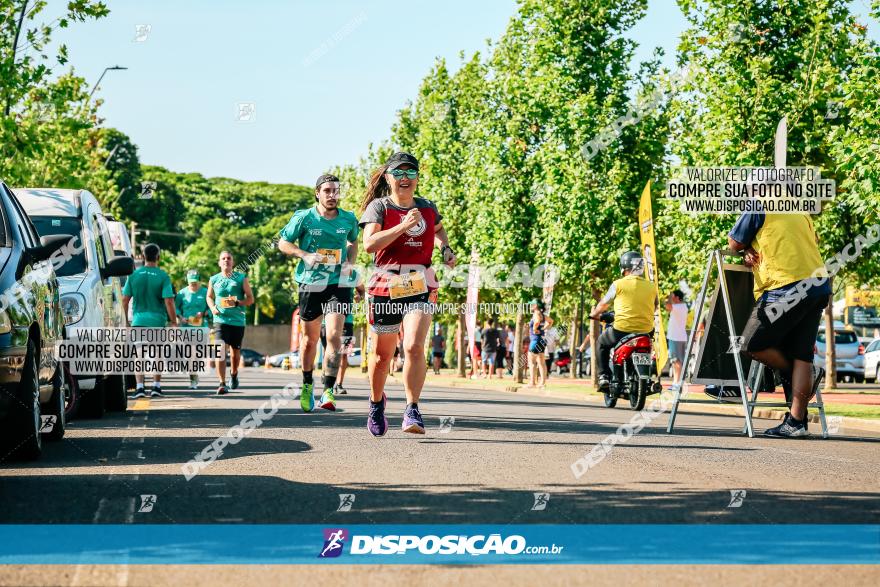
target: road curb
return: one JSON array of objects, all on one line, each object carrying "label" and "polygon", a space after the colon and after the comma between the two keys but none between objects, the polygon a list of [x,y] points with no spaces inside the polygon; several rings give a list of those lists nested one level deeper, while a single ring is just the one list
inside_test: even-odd
[{"label": "road curb", "polygon": [[[601,396],[588,389],[585,393],[556,390],[546,390],[542,391],[527,388],[523,385],[516,384],[507,386],[502,389],[497,387],[481,386],[478,381],[468,380],[453,380],[448,383],[452,387],[465,388],[483,391],[492,391],[502,393],[515,393],[537,397],[541,397],[578,400],[593,404],[601,405]],[[691,404],[681,404],[679,411],[689,413],[701,413],[734,415],[742,417],[743,411],[741,407],[732,405],[722,405],[700,404],[699,406]],[[880,420],[871,420],[846,416],[841,416],[840,427],[861,431],[880,432]],[[777,420],[782,420],[787,411],[773,408],[755,408],[753,414],[754,418]],[[810,414],[810,423],[819,423],[819,414],[813,410]]]}]

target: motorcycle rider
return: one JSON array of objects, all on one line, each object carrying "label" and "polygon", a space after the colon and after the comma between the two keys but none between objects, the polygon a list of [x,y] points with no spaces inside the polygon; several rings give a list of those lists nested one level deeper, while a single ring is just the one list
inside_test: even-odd
[{"label": "motorcycle rider", "polygon": [[620,256],[620,269],[623,276],[612,284],[608,291],[590,314],[590,319],[599,320],[600,315],[607,310],[613,300],[615,313],[613,326],[605,330],[598,339],[599,362],[599,390],[604,392],[610,389],[611,369],[609,364],[611,351],[616,344],[628,334],[641,333],[653,335],[655,310],[659,303],[654,285],[643,277],[646,262],[639,252],[629,251]]}]

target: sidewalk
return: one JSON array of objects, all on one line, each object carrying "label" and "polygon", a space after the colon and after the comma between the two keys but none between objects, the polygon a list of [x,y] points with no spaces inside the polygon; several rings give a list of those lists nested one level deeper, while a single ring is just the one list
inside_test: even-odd
[{"label": "sidewalk", "polygon": [[[437,384],[474,389],[523,393],[535,396],[577,400],[602,405],[602,396],[595,391],[589,379],[570,379],[566,377],[550,377],[546,389],[542,390],[528,388],[523,384],[516,384],[509,375],[502,379],[467,379],[456,376],[452,370],[446,369],[438,376],[429,371],[426,385]],[[822,393],[827,417],[841,417],[840,426],[857,430],[880,432],[880,385],[839,384],[839,390]],[[716,404],[681,404],[680,411],[694,413],[717,413],[742,416],[741,405],[720,402]],[[781,420],[786,412],[784,408],[767,408],[755,407],[754,417]],[[758,400],[762,402],[784,402],[784,396],[780,389],[776,394],[759,394]],[[688,389],[691,398],[708,399],[703,393],[704,385],[689,385]],[[810,409],[810,423],[818,423],[819,418],[817,409]],[[663,388],[670,388],[667,381]]]}]

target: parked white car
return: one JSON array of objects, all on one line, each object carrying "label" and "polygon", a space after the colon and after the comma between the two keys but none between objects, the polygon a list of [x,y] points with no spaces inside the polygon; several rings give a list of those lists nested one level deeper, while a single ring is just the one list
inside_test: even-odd
[{"label": "parked white car", "polygon": [[[87,190],[43,188],[19,188],[13,190],[36,228],[41,237],[60,234],[69,234],[77,237],[76,245],[86,244],[81,251],[70,258],[57,271],[61,297],[61,305],[65,321],[65,336],[69,337],[74,327],[125,327],[128,323],[123,311],[121,278],[133,273],[134,265],[131,256],[115,256],[105,216],[97,199]],[[127,404],[126,384],[123,375],[84,375],[75,377],[79,389],[77,413],[87,417],[101,417],[106,409],[113,411],[125,411]]]},{"label": "parked white car", "polygon": [[[135,257],[128,230],[125,224],[114,219],[110,216],[107,216],[107,224],[112,248],[116,256],[124,256]],[[127,318],[129,325],[133,319],[133,304],[130,303]],[[135,384],[133,375],[131,375],[128,387],[133,388]],[[123,288],[127,280],[127,276],[122,276],[120,282]]]},{"label": "parked white car", "polygon": [[880,338],[877,338],[866,345],[864,358],[865,372],[865,380],[872,382],[880,382]]},{"label": "parked white car", "polygon": [[117,256],[127,256],[134,257],[131,241],[129,237],[128,229],[124,223],[116,220],[112,216],[107,216],[107,225],[113,253]]}]

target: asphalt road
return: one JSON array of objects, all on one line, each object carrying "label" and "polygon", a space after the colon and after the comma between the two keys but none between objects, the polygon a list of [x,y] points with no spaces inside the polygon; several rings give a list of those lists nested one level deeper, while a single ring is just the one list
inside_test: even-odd
[{"label": "asphalt road", "polygon": [[[182,377],[165,382],[167,398],[130,402],[128,413],[109,414],[102,420],[75,420],[62,443],[46,443],[43,459],[35,463],[0,462],[0,523],[327,523],[544,523],[877,523],[880,518],[877,472],[880,468],[880,435],[844,429],[831,439],[788,440],[752,439],[740,435],[741,418],[680,413],[674,435],[665,434],[666,414],[627,441],[618,443],[604,460],[577,480],[570,465],[634,415],[625,407],[608,409],[585,403],[512,393],[429,387],[420,402],[428,430],[424,437],[399,431],[404,402],[399,377],[388,385],[390,432],[383,438],[373,439],[366,430],[367,381],[350,375],[348,396],[340,396],[338,412],[303,413],[295,400],[187,482],[180,466],[285,387],[293,375],[256,368],[243,370],[241,388],[221,398],[206,384],[197,392],[184,388]],[[141,511],[141,495],[156,495],[153,511]],[[350,511],[340,511],[340,494],[355,495]],[[544,509],[535,509],[535,493],[550,494]],[[731,491],[746,491],[739,507],[731,507]],[[757,431],[776,423],[757,419]]]}]

